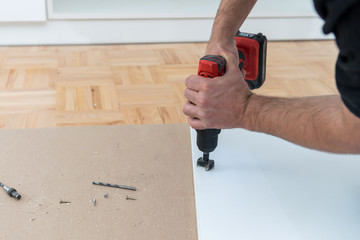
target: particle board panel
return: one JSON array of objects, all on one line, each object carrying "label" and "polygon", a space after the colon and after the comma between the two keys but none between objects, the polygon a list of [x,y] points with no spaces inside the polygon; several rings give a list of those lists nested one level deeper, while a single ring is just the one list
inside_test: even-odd
[{"label": "particle board panel", "polygon": [[347,155],[333,154],[307,149],[269,135],[237,129],[223,130],[219,136],[219,147],[210,155],[211,159],[215,159],[215,168],[207,173],[203,168],[195,166],[197,158],[201,155],[196,145],[196,131],[192,131],[192,143],[196,205],[198,224],[199,240],[216,240],[220,239],[235,240],[241,239],[254,240],[274,239],[279,240],[338,240],[342,239],[357,240],[360,234],[359,222],[360,216],[359,208],[360,196],[360,155]]},{"label": "particle board panel", "polygon": [[[42,129],[0,130],[0,181],[18,190],[22,197],[19,201],[11,198],[0,189],[0,234],[0,239],[140,239],[197,239],[189,127],[181,124],[175,125],[109,126],[87,127],[67,127]],[[110,188],[92,185],[92,181],[100,181],[137,187],[137,191]],[[71,201],[69,205],[59,203],[60,199]],[[125,200],[126,194],[138,200]],[[92,198],[96,198],[96,207],[93,206]],[[108,192],[108,198],[103,197]]]}]

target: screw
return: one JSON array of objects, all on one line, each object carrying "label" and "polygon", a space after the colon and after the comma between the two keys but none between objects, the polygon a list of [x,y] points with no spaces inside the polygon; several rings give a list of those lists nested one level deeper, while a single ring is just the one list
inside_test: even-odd
[{"label": "screw", "polygon": [[60,200],[60,204],[70,204],[70,201],[68,201]]},{"label": "screw", "polygon": [[96,204],[96,198],[94,198],[93,201],[93,205],[95,208]]},{"label": "screw", "polygon": [[137,200],[135,198],[129,197],[127,194],[126,196],[126,200]]}]

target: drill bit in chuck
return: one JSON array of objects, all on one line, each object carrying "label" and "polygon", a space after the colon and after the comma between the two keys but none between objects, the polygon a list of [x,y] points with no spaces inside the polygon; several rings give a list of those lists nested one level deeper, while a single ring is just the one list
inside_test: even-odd
[{"label": "drill bit in chuck", "polygon": [[6,186],[0,182],[0,187],[2,187],[8,194],[10,196],[18,200],[22,199],[21,198],[21,195],[18,193],[17,193],[16,189],[12,188],[10,188]]}]

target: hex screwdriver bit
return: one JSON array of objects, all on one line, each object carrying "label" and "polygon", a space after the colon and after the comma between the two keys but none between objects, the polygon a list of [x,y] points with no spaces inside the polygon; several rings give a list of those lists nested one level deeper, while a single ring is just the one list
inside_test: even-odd
[{"label": "hex screwdriver bit", "polygon": [[12,188],[10,188],[6,186],[0,182],[0,187],[2,187],[8,194],[10,196],[18,200],[22,199],[21,198],[21,195],[18,193],[17,193],[16,189]]}]

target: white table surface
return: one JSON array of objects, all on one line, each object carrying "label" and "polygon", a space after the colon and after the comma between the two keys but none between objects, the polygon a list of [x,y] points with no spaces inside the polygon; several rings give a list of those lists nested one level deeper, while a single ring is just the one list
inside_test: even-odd
[{"label": "white table surface", "polygon": [[202,155],[196,145],[196,132],[191,130],[194,171],[196,206],[199,240],[217,240],[221,239],[254,240],[356,240],[360,239],[360,155],[336,155],[303,148],[278,138],[263,134],[237,129],[232,130],[223,130],[219,136],[219,143],[217,148],[210,156],[215,162],[215,168],[207,172],[201,167],[196,166],[196,159]]}]

